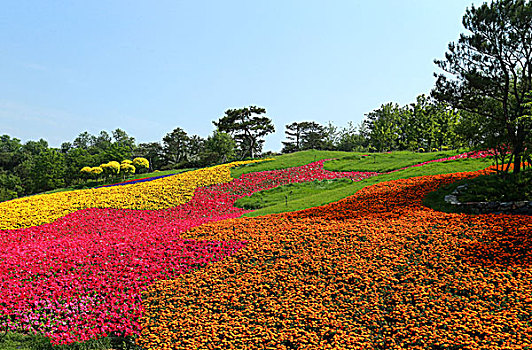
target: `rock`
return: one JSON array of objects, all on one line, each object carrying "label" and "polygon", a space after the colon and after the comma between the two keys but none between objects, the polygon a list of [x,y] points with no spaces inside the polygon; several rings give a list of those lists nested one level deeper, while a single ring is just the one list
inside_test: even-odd
[{"label": "rock", "polygon": [[444,201],[452,205],[459,205],[460,203],[457,198],[456,196],[451,194],[452,195],[447,195],[444,197]]}]

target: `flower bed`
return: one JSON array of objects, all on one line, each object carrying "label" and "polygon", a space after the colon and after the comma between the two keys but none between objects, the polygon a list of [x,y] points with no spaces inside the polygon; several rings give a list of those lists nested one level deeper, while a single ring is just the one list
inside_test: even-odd
[{"label": "flower bed", "polygon": [[222,348],[331,349],[336,348],[403,349],[450,348],[475,349],[511,349],[532,347],[532,216],[446,214],[423,207],[421,201],[424,195],[435,188],[463,178],[476,176],[487,171],[476,172],[422,177],[386,182],[368,187],[339,202],[298,212],[209,223],[185,233],[188,239],[248,241],[246,247],[220,262],[168,281],[159,281],[148,287],[142,296],[145,314],[141,321],[142,331],[138,343],[145,348]]},{"label": "flower bed", "polygon": [[155,176],[142,178],[138,179],[133,179],[117,183],[110,184],[96,187],[97,188],[109,187],[120,186],[135,184],[136,183],[147,182],[167,177],[178,175],[176,174],[167,174],[165,175]]},{"label": "flower bed", "polygon": [[[182,239],[180,233],[205,223],[239,217],[248,211],[232,206],[237,199],[261,190],[288,183],[348,177],[359,181],[372,173],[335,173],[323,170],[323,160],[302,167],[245,175],[230,182],[197,188],[192,199],[186,203],[166,210],[124,210],[101,208],[78,210],[50,223],[27,228],[0,231],[2,246],[0,253],[0,315],[11,317],[7,322],[9,329],[45,333],[55,344],[81,341],[110,334],[126,336],[139,333],[139,318],[142,312],[140,293],[148,285],[157,280],[172,279],[185,272],[199,268],[233,254],[248,243],[237,240],[217,241],[201,241]],[[158,190],[166,190],[166,196],[172,193],[161,186]]]},{"label": "flower bed", "polygon": [[189,201],[192,197],[196,188],[229,181],[231,181],[230,168],[236,166],[255,162],[257,161],[246,161],[226,164],[198,170],[163,178],[148,182],[133,184],[126,186],[91,189],[45,194],[22,198],[0,203],[0,230],[21,228],[34,226],[52,222],[63,216],[81,209],[92,208],[139,209],[149,209],[153,210],[174,207]]}]

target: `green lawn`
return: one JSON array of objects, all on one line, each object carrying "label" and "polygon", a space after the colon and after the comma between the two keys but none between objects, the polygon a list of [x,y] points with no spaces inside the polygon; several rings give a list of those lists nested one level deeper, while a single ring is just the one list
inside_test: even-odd
[{"label": "green lawn", "polygon": [[341,158],[356,155],[361,155],[362,153],[335,151],[328,151],[309,150],[277,156],[276,155],[274,160],[265,162],[255,163],[231,169],[231,174],[233,178],[238,178],[243,174],[262,171],[283,169],[305,165],[322,159],[328,159]]},{"label": "green lawn", "polygon": [[274,191],[270,190],[258,192],[254,194],[248,199],[237,202],[237,205],[243,205],[246,203],[254,203],[261,208],[244,215],[250,217],[300,210],[330,203],[352,195],[359,190],[367,186],[375,184],[380,182],[426,175],[431,175],[471,171],[483,169],[491,165],[491,159],[461,159],[452,161],[431,163],[423,166],[410,168],[388,174],[383,174],[368,178],[358,182],[342,181],[337,183],[329,188],[325,184],[322,188],[314,182],[299,184],[297,186],[291,185],[281,186]]},{"label": "green lawn", "polygon": [[294,183],[258,192],[249,197],[244,197],[236,201],[235,206],[246,209],[254,210],[274,206],[280,203],[285,203],[285,207],[290,202],[297,200],[306,198],[315,195],[316,193],[333,191],[347,186],[351,184],[352,180],[344,178],[339,179],[315,181],[304,183]]},{"label": "green lawn", "polygon": [[425,162],[431,160],[445,158],[459,154],[459,151],[450,151],[423,153],[410,152],[406,151],[401,151],[390,153],[379,153],[367,154],[367,156],[363,156],[356,154],[342,157],[336,160],[326,162],[324,169],[332,171],[359,171],[386,172]]}]

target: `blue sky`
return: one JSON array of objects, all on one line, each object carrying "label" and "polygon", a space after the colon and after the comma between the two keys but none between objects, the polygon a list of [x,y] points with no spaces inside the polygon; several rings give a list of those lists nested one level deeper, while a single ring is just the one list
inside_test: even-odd
[{"label": "blue sky", "polygon": [[368,112],[391,100],[403,105],[414,101],[417,95],[430,92],[435,82],[433,60],[444,56],[449,42],[456,41],[463,30],[461,20],[466,8],[476,2],[459,0],[349,1],[276,1],[176,1],[34,1],[3,1],[0,15],[0,132],[25,141],[44,138],[55,148],[86,130],[95,135],[101,130],[124,129],[139,142],[160,141],[164,135],[179,126],[189,133],[207,137],[214,129],[212,121],[221,117],[226,109],[255,105],[265,107],[276,128],[276,133],[266,137],[265,150],[281,150],[285,125],[294,121],[313,120],[324,124],[331,120],[336,126],[344,126],[350,121],[358,124]]}]

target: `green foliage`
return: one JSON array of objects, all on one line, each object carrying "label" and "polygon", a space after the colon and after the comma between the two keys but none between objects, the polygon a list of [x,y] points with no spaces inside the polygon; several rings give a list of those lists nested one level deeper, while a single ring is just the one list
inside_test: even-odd
[{"label": "green foliage", "polygon": [[397,145],[399,133],[399,129],[401,120],[401,108],[396,104],[389,103],[383,105],[379,108],[367,114],[364,123],[366,124],[368,131],[368,137],[372,146],[376,148],[379,152],[386,151],[390,151],[398,148]]},{"label": "green foliage", "polygon": [[532,56],[529,51],[532,40],[532,2],[523,0],[496,0],[476,7],[473,5],[467,9],[462,21],[467,34],[462,34],[456,43],[450,43],[444,60],[434,61],[445,73],[439,75],[432,93],[437,99],[447,102],[455,108],[468,112],[463,116],[469,119],[464,125],[465,132],[471,137],[475,137],[483,148],[492,148],[498,151],[499,155],[505,156],[508,147],[512,153],[515,172],[519,172],[522,156],[531,139],[532,118],[525,118],[532,88]]},{"label": "green foliage", "polygon": [[287,153],[304,150],[315,149],[325,149],[327,132],[326,134],[326,128],[318,123],[311,121],[304,121],[302,122],[294,122],[285,126],[286,130],[285,132],[288,141],[283,142],[284,147],[282,151],[283,153]]},{"label": "green foliage", "polygon": [[532,200],[532,170],[526,170],[516,174],[509,174],[503,178],[495,174],[482,176],[466,181],[467,187],[463,194],[458,196],[459,201],[464,202],[495,201],[519,201]]},{"label": "green foliage", "polygon": [[275,131],[275,129],[271,119],[261,115],[267,112],[264,108],[253,106],[236,109],[229,109],[225,111],[225,115],[218,120],[213,122],[218,131],[227,133],[231,135],[238,146],[240,159],[252,158],[261,152],[264,141],[263,138],[267,135]]},{"label": "green foliage", "polygon": [[34,335],[18,333],[8,332],[5,336],[0,338],[0,349],[5,350],[108,350],[112,349],[119,350],[140,350],[140,348],[136,345],[133,337],[124,337],[108,336],[103,338],[95,339],[80,343],[75,343],[67,345],[59,345],[53,346],[49,339],[39,334],[34,334]]},{"label": "green foliage", "polygon": [[210,135],[205,142],[203,151],[200,155],[201,160],[200,163],[202,166],[206,166],[210,164],[220,164],[225,163],[232,159],[235,155],[236,144],[229,134],[222,132],[218,131],[214,131],[211,137]]},{"label": "green foliage", "polygon": [[169,165],[174,167],[178,167],[187,162],[187,154],[188,144],[190,139],[185,131],[182,128],[178,127],[171,132],[167,134],[163,137],[163,153],[165,158]]},{"label": "green foliage", "polygon": [[457,148],[460,144],[460,139],[457,132],[460,121],[460,115],[445,104],[430,99],[421,94],[412,105],[401,107],[396,104],[388,103],[367,114],[363,123],[364,127],[362,135],[368,139],[370,147],[376,151],[407,150],[413,151],[417,149],[425,148],[429,150],[440,150],[444,147]]},{"label": "green foliage", "polygon": [[23,193],[22,183],[21,179],[17,176],[0,170],[0,202],[10,200],[16,198]]},{"label": "green foliage", "polygon": [[347,126],[340,131],[338,135],[338,141],[336,145],[336,149],[340,151],[346,151],[350,152],[357,151],[361,152],[367,149],[369,142],[362,134],[366,133],[365,127],[362,123],[359,127],[354,126],[353,122],[349,122]]},{"label": "green foliage", "polygon": [[64,159],[63,155],[54,149],[45,149],[35,156],[31,165],[29,176],[29,183],[31,184],[32,192],[36,192],[43,189],[45,191],[64,186]]},{"label": "green foliage", "polygon": [[528,170],[515,174],[509,174],[504,178],[494,174],[481,176],[471,179],[464,179],[440,188],[435,191],[428,194],[423,201],[424,205],[429,207],[435,210],[452,213],[461,212],[459,208],[444,201],[445,196],[451,194],[458,186],[467,185],[466,189],[462,190],[458,198],[460,202],[490,202],[519,201],[532,200],[532,170]]},{"label": "green foliage", "polygon": [[98,155],[99,161],[103,163],[112,161],[118,159],[126,159],[131,158],[132,153],[130,145],[126,145],[115,143],[111,144],[111,145]]},{"label": "green foliage", "polygon": [[161,169],[165,164],[163,148],[159,142],[151,142],[149,143],[143,143],[139,144],[135,151],[135,155],[138,157],[143,157],[147,159],[149,163],[149,167],[148,170],[151,171],[155,169]]}]

